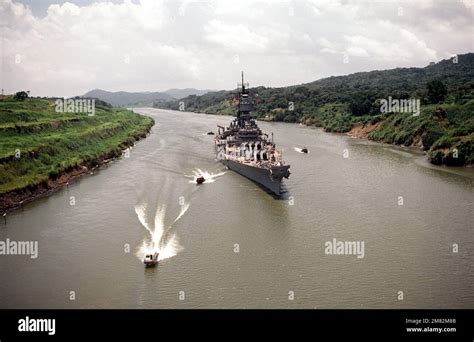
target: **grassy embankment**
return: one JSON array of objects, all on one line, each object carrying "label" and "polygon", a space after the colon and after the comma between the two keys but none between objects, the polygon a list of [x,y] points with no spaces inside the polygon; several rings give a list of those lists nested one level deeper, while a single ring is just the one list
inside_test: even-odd
[{"label": "grassy embankment", "polygon": [[90,116],[86,113],[55,113],[54,99],[29,98],[23,101],[16,101],[11,97],[7,96],[0,99],[0,211],[9,209],[22,201],[49,191],[67,181],[71,175],[78,176],[99,165],[105,160],[120,156],[123,150],[145,135],[154,124],[153,119],[129,111],[96,104],[95,116]]}]

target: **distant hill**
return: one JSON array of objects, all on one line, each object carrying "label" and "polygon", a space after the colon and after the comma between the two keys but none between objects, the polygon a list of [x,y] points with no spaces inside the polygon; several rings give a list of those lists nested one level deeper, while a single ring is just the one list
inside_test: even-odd
[{"label": "distant hill", "polygon": [[84,97],[95,98],[111,104],[114,106],[127,107],[151,106],[170,101],[175,101],[191,95],[203,95],[210,91],[208,90],[200,90],[192,88],[180,89],[175,88],[160,92],[124,92],[126,91],[111,92],[99,89],[92,90],[81,96]]},{"label": "distant hill", "polygon": [[178,100],[186,97],[191,95],[195,95],[200,96],[205,94],[211,91],[212,90],[201,90],[193,88],[190,88],[180,89],[173,88],[162,92],[169,95]]},{"label": "distant hill", "polygon": [[161,92],[127,92],[123,91],[115,92],[111,92],[99,89],[94,89],[81,96],[83,97],[94,98],[102,100],[115,106],[127,107],[142,106],[151,106],[159,102],[163,102],[177,100],[168,94]]},{"label": "distant hill", "polygon": [[[252,115],[256,118],[272,121],[299,122],[309,125],[319,126],[330,132],[348,132],[356,128],[372,140],[407,146],[418,146],[427,151],[433,163],[452,165],[474,164],[474,53],[458,55],[456,64],[453,59],[447,59],[422,68],[400,68],[356,73],[344,76],[331,77],[304,84],[278,88],[257,87],[250,90],[259,95],[255,110]],[[234,115],[236,110],[232,103],[232,91],[208,92],[201,96],[191,95],[180,100],[157,103],[157,107],[178,110],[182,100],[186,111],[191,111],[205,113]],[[419,100],[421,105],[421,116],[414,117],[409,113],[381,113],[381,101],[390,98],[395,99],[412,99]]]}]

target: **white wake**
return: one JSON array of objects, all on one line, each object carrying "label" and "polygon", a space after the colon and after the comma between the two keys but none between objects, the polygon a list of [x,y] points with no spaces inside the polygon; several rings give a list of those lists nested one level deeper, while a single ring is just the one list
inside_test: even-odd
[{"label": "white wake", "polygon": [[[294,150],[297,152],[302,153],[306,153],[301,150],[304,150],[302,148],[294,147]],[[309,149],[308,152],[307,153],[309,153]]]},{"label": "white wake", "polygon": [[136,255],[142,262],[146,254],[153,254],[155,251],[159,253],[159,261],[170,258],[178,254],[183,248],[179,243],[177,236],[173,231],[173,226],[186,212],[189,208],[189,203],[185,203],[181,207],[180,213],[170,226],[166,227],[165,225],[166,211],[166,206],[158,206],[155,214],[153,228],[148,224],[147,215],[147,206],[143,204],[135,206],[135,211],[139,221],[144,228],[148,231],[149,237],[144,239],[136,252]]},{"label": "white wake", "polygon": [[184,176],[192,179],[188,182],[191,183],[196,183],[197,178],[202,177],[204,177],[205,181],[203,184],[215,182],[216,178],[225,174],[225,172],[216,173],[216,174],[208,172],[209,171],[198,169],[200,168],[196,168],[196,169],[192,171],[194,173],[191,175],[186,175]]}]

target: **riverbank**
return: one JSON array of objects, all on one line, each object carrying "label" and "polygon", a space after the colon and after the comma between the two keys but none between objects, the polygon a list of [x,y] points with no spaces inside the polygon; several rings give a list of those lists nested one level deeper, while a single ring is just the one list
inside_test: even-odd
[{"label": "riverbank", "polygon": [[366,139],[373,141],[414,148],[425,152],[430,162],[435,165],[458,166],[474,166],[474,121],[472,115],[474,108],[474,101],[470,101],[462,105],[433,105],[424,107],[418,117],[408,113],[390,113],[360,120],[351,124],[351,128],[345,133],[353,138]]},{"label": "riverbank", "polygon": [[107,164],[114,159],[122,156],[123,151],[147,135],[154,123],[154,119],[123,109],[110,107],[106,104],[97,105],[93,117],[87,113],[59,113],[55,111],[54,99],[29,98],[23,101],[15,101],[10,97],[5,97],[0,102],[0,212],[7,212],[39,197],[43,197]]},{"label": "riverbank", "polygon": [[350,115],[343,104],[326,104],[319,108],[309,115],[304,116],[301,121],[304,125],[320,127],[327,132],[344,133],[354,138],[371,140],[371,141],[413,148],[425,152],[428,159],[433,165],[460,166],[474,166],[474,118],[472,114],[474,110],[474,100],[469,100],[462,104],[456,104],[426,105],[422,106],[419,115],[413,115],[413,113],[383,113],[376,115],[368,115],[358,116]]},{"label": "riverbank", "polygon": [[[358,139],[366,139],[376,142],[408,147],[424,151],[429,161],[435,165],[458,166],[474,166],[474,118],[472,114],[474,110],[474,99],[461,104],[423,105],[419,114],[415,115],[411,113],[385,113],[374,115],[353,116],[348,113],[345,105],[329,103],[322,106],[310,114],[302,117],[299,123],[311,127],[320,127],[330,133],[342,133]],[[279,122],[278,118],[271,115],[255,118],[260,121]],[[195,113],[214,115],[219,114],[229,116],[229,112],[217,113],[210,113],[196,110]]]}]

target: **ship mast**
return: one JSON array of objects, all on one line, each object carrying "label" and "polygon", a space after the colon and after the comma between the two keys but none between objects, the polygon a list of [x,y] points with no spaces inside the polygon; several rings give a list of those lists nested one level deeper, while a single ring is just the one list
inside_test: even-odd
[{"label": "ship mast", "polygon": [[246,122],[250,120],[250,113],[253,109],[253,102],[244,82],[244,73],[242,70],[241,74],[241,78],[242,82],[240,86],[238,106],[237,117],[239,126],[244,128]]}]

